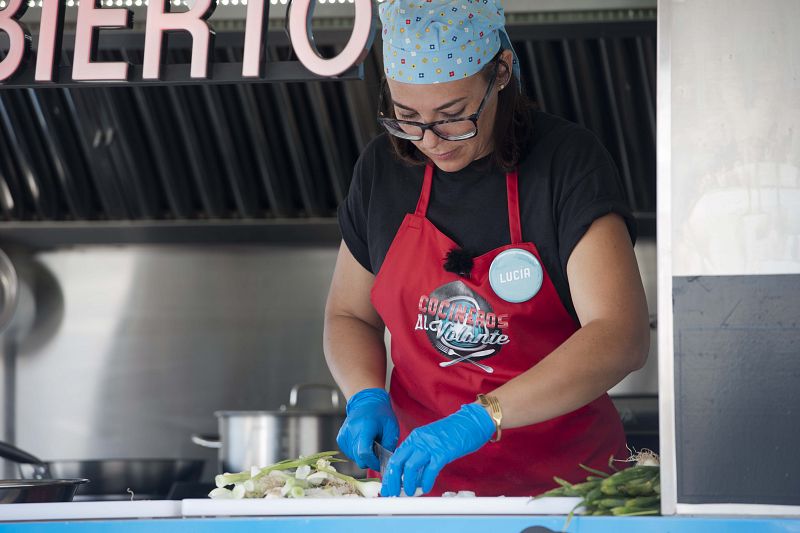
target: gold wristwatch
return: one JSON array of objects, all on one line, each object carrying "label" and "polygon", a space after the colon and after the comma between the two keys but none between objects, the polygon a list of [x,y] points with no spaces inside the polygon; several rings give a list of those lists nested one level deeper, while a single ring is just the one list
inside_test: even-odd
[{"label": "gold wristwatch", "polygon": [[500,441],[502,433],[502,411],[498,399],[494,396],[481,394],[477,394],[477,400],[481,405],[489,410],[489,413],[495,425],[496,431],[496,437],[490,440],[490,442],[496,442]]}]

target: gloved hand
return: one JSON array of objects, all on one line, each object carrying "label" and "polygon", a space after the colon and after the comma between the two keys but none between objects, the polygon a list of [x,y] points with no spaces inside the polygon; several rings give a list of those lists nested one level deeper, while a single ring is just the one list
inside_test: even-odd
[{"label": "gloved hand", "polygon": [[346,410],[347,416],[337,436],[337,443],[342,451],[361,468],[370,468],[377,471],[380,467],[380,463],[373,450],[373,441],[378,440],[384,448],[392,451],[396,448],[399,436],[399,427],[387,392],[379,388],[369,388],[360,391],[351,397],[347,403]]},{"label": "gloved hand", "polygon": [[422,488],[423,493],[430,492],[441,469],[447,464],[463,456],[476,451],[490,440],[496,429],[492,418],[484,408],[476,404],[463,405],[459,411],[435,422],[413,430],[396,451],[388,463],[382,482],[381,496],[399,496],[401,488],[401,476],[406,495],[413,496],[418,486]]}]

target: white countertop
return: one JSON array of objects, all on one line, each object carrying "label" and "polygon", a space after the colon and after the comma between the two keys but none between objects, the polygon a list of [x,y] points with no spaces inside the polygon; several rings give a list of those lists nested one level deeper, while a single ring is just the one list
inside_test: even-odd
[{"label": "white countertop", "polygon": [[101,519],[150,518],[178,518],[182,516],[182,502],[171,500],[145,500],[143,501],[113,501],[89,502],[34,503],[0,504],[0,521],[68,520]]},{"label": "white countertop", "polygon": [[490,497],[454,498],[377,498],[373,499],[351,498],[258,499],[232,500],[190,499],[179,501],[161,501],[34,503],[0,505],[0,521],[33,521],[161,518],[250,516],[351,516],[400,515],[566,515],[578,504],[580,498],[546,498],[534,500],[530,498],[514,497]]}]

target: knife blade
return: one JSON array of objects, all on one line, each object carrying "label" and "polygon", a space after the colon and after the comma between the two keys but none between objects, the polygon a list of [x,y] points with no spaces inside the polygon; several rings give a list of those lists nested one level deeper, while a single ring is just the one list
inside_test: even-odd
[{"label": "knife blade", "polygon": [[373,442],[373,450],[376,456],[379,460],[380,466],[380,473],[382,477],[384,473],[386,468],[389,461],[393,454],[394,453],[385,448],[384,448],[377,440]]}]

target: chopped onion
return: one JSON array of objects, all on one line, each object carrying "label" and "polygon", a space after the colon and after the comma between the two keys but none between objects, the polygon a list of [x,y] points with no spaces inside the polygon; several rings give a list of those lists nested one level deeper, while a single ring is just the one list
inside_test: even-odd
[{"label": "chopped onion", "polygon": [[223,487],[219,487],[212,490],[208,495],[211,499],[232,499],[233,497],[232,491]]},{"label": "chopped onion", "polygon": [[356,488],[361,495],[368,498],[373,498],[377,497],[380,493],[382,484],[381,482],[373,481],[364,482],[356,480]]},{"label": "chopped onion", "polygon": [[475,492],[471,491],[459,491],[457,492],[449,491],[444,493],[443,492],[442,497],[474,497],[476,496]]},{"label": "chopped onion", "polygon": [[305,480],[311,485],[316,486],[322,484],[325,480],[329,478],[328,474],[325,472],[316,472],[309,475]]},{"label": "chopped onion", "polygon": [[304,465],[297,468],[295,472],[295,478],[299,480],[304,480],[308,477],[311,472],[311,467],[308,465]]}]

